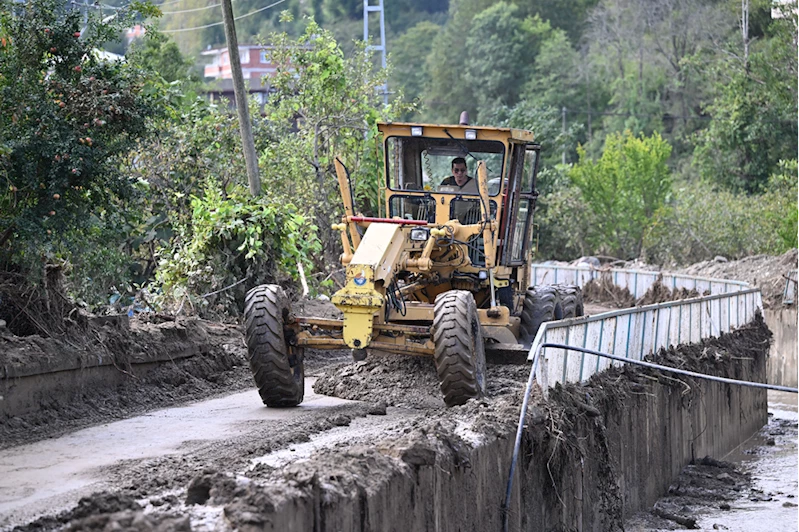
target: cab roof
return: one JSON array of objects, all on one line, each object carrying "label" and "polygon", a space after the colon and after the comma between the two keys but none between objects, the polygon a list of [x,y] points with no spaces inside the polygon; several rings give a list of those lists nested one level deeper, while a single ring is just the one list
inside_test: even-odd
[{"label": "cab roof", "polygon": [[454,125],[398,122],[377,122],[379,131],[385,135],[412,136],[410,127],[422,127],[422,137],[447,138],[452,136],[458,139],[465,139],[465,130],[473,130],[478,132],[477,138],[497,140],[503,139],[521,142],[533,142],[535,136],[531,131],[513,128],[468,125],[452,124]]}]

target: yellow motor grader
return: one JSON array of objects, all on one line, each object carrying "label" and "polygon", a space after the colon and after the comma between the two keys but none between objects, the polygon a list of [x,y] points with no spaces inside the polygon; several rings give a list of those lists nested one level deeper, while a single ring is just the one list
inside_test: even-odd
[{"label": "yellow motor grader", "polygon": [[[281,287],[263,284],[248,292],[245,304],[246,339],[250,365],[263,402],[270,407],[296,406],[303,400],[304,376],[303,349],[351,349],[354,359],[361,360],[372,351],[433,357],[445,403],[450,407],[485,394],[486,351],[526,353],[541,323],[583,314],[580,288],[563,285],[529,287],[533,237],[532,218],[538,193],[535,188],[540,149],[529,130],[471,126],[463,122],[458,125],[380,123],[385,166],[381,189],[385,189],[384,217],[366,217],[355,212],[348,172],[339,159],[335,163],[345,213],[333,229],[341,232],[346,284],[330,298],[343,315],[343,320],[295,316]],[[461,186],[450,176],[453,160],[466,161],[471,184]]]}]

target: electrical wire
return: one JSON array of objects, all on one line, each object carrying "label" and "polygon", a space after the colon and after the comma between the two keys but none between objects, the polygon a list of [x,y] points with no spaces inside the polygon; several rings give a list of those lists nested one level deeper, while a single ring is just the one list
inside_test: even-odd
[{"label": "electrical wire", "polygon": [[[195,27],[170,30],[160,30],[161,33],[177,33],[202,29],[204,29],[216,26],[222,25],[225,23],[221,21],[217,22]],[[266,6],[241,16],[234,17],[234,21],[240,20],[278,5],[286,1],[287,0],[278,0],[278,1]]]},{"label": "electrical wire", "polygon": [[[221,6],[221,3],[217,3],[202,7],[182,10],[172,11],[161,11],[161,14],[166,15],[170,15],[186,13],[201,11],[212,8]],[[234,0],[231,0],[231,4]]]},{"label": "electrical wire", "polygon": [[509,472],[505,496],[501,509],[502,519],[502,531],[507,532],[510,501],[515,470],[520,448],[527,408],[542,348],[555,348],[576,351],[649,368],[699,378],[716,382],[788,392],[793,393],[798,393],[799,389],[783,386],[719,377],[643,361],[626,358],[585,348],[554,343],[542,343],[536,348],[523,400]]}]

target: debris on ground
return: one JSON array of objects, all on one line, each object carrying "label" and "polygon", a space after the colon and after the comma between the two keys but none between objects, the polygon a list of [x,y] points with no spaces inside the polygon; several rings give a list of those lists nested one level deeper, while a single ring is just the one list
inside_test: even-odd
[{"label": "debris on ground", "polygon": [[723,257],[717,257],[713,260],[701,262],[678,270],[675,273],[705,277],[744,281],[761,290],[765,308],[773,308],[781,305],[787,276],[792,270],[796,270],[798,258],[797,249],[793,249],[779,256],[763,255],[758,255],[737,260],[729,261]]}]

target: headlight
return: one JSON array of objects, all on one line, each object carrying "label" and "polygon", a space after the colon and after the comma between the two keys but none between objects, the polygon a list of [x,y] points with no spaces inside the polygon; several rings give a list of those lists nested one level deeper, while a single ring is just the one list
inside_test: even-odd
[{"label": "headlight", "polygon": [[426,241],[429,236],[429,232],[427,228],[415,228],[410,230],[410,241]]}]

